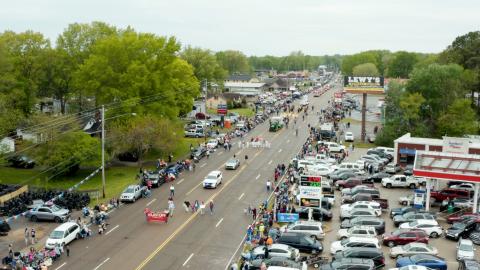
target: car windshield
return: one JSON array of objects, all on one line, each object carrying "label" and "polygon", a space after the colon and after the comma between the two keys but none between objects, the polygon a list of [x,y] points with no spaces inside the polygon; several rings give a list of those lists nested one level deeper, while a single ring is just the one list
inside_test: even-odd
[{"label": "car windshield", "polygon": [[313,239],[309,237],[305,237],[304,240],[307,240],[305,241],[309,244],[314,244],[314,240]]},{"label": "car windshield", "polygon": [[410,228],[411,227],[414,227],[418,225],[418,222],[417,221],[413,221],[409,223]]},{"label": "car windshield", "polygon": [[392,235],[397,236],[403,232],[402,230],[397,230],[393,232]]},{"label": "car windshield", "polygon": [[50,208],[53,212],[59,211],[62,209],[56,205],[52,205]]},{"label": "car windshield", "polygon": [[406,251],[410,250],[411,246],[412,245],[409,244],[401,246],[404,251]]},{"label": "car windshield", "polygon": [[430,256],[422,254],[417,254],[419,255],[414,255],[410,257],[410,259],[414,264],[419,261],[425,259],[427,259],[432,258]]},{"label": "car windshield", "polygon": [[52,232],[49,237],[51,239],[62,239],[64,234],[64,232],[62,231],[58,231],[56,230]]},{"label": "car windshield", "polygon": [[230,163],[236,163],[236,160],[235,159],[231,159],[227,162]]},{"label": "car windshield", "polygon": [[473,246],[471,244],[461,243],[459,246],[459,250],[462,251],[470,252],[473,251]]},{"label": "car windshield", "polygon": [[126,193],[133,193],[134,192],[133,188],[128,188],[123,192]]},{"label": "car windshield", "polygon": [[462,230],[464,229],[466,225],[464,223],[456,222],[458,223],[454,223],[451,228],[452,229],[458,230]]},{"label": "car windshield", "polygon": [[345,239],[341,240],[340,244],[343,246],[344,246],[351,241],[347,238]]},{"label": "car windshield", "polygon": [[207,175],[206,179],[214,180],[218,178],[217,177],[216,175]]}]

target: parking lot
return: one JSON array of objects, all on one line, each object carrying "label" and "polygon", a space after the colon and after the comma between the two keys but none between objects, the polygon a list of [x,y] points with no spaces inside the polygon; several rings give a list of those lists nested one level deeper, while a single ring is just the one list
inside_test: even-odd
[{"label": "parking lot", "polygon": [[[330,252],[330,247],[332,242],[337,241],[337,232],[340,227],[340,212],[341,198],[340,191],[335,191],[336,199],[334,208],[332,209],[334,218],[330,221],[324,223],[325,229],[325,237],[322,243],[323,245],[323,256],[331,257]],[[448,264],[448,269],[458,269],[458,264],[456,260],[456,242],[447,239],[443,236],[435,239],[430,238],[429,243],[430,244],[439,250],[439,256],[445,258]],[[380,190],[381,198],[388,199],[390,208],[402,207],[398,202],[398,198],[412,193],[412,190],[404,188],[389,189],[382,187],[380,183],[375,183],[375,186]],[[386,221],[386,227],[385,231],[387,234],[392,232],[397,229],[394,225],[392,220],[389,215],[390,209],[387,211],[384,210],[381,216]],[[381,246],[385,257],[386,265],[385,269],[395,268],[395,259],[390,259],[390,248],[386,246]],[[366,149],[357,149],[348,157],[347,161],[355,161],[366,152]],[[450,227],[444,219],[440,218],[437,220],[444,230]],[[439,211],[438,207],[430,209],[433,211]],[[480,255],[478,249],[476,252],[477,256]]]}]

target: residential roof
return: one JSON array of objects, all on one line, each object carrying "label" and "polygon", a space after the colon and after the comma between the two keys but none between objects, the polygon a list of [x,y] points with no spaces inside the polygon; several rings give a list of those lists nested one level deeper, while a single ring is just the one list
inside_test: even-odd
[{"label": "residential roof", "polygon": [[225,88],[233,87],[240,88],[259,88],[264,86],[266,84],[264,83],[259,83],[241,82],[226,82],[224,85]]},{"label": "residential roof", "polygon": [[231,74],[227,80],[228,81],[249,81],[253,78],[250,75],[246,74],[233,74],[232,76]]}]

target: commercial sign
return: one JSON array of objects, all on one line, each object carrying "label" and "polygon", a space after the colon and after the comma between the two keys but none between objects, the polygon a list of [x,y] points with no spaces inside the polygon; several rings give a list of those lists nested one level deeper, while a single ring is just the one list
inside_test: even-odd
[{"label": "commercial sign", "polygon": [[321,182],[322,178],[321,176],[317,176],[301,175],[300,182],[300,186],[304,186],[317,187],[321,188]]},{"label": "commercial sign", "polygon": [[469,138],[460,138],[446,137],[447,136],[443,137],[443,152],[455,153],[462,154],[468,154],[469,150]]},{"label": "commercial sign", "polygon": [[360,94],[364,93],[371,94],[384,94],[384,77],[371,77],[349,76],[344,76],[344,91],[351,93]]},{"label": "commercial sign", "polygon": [[320,207],[321,203],[321,199],[305,198],[300,198],[300,206],[303,207]]},{"label": "commercial sign", "polygon": [[227,105],[225,104],[218,104],[217,107],[217,114],[222,115],[226,115],[227,113]]},{"label": "commercial sign", "polygon": [[299,194],[300,198],[321,198],[322,192],[322,188],[320,187],[302,186],[300,186],[299,189]]},{"label": "commercial sign", "polygon": [[416,189],[414,193],[414,207],[419,209],[423,208],[425,200],[425,190]]},{"label": "commercial sign", "polygon": [[277,216],[277,222],[295,222],[299,220],[299,214],[297,213],[278,213]]}]

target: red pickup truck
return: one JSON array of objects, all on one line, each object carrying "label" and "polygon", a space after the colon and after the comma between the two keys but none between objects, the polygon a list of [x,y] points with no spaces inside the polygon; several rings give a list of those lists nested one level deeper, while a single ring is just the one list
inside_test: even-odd
[{"label": "red pickup truck", "polygon": [[362,178],[348,178],[350,179],[343,180],[339,180],[335,182],[335,185],[338,191],[344,188],[352,188],[359,185],[363,185],[371,187],[374,187],[373,181],[368,179]]},{"label": "red pickup truck", "polygon": [[430,196],[439,202],[449,199],[458,198],[470,198],[470,191],[466,190],[454,189],[450,188],[446,188],[440,191],[431,191],[431,192]]}]

